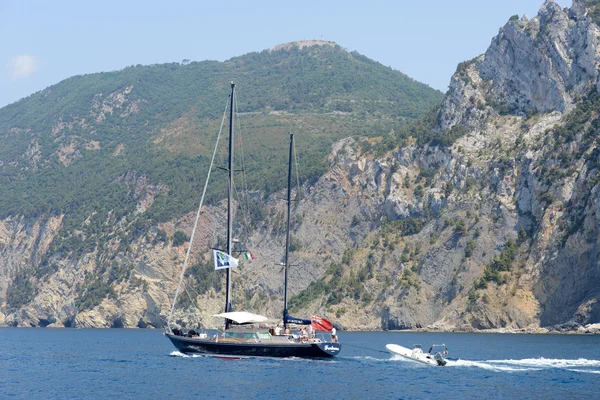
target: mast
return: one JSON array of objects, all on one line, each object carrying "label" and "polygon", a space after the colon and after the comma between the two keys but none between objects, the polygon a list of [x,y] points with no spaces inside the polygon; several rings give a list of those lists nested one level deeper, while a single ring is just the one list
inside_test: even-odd
[{"label": "mast", "polygon": [[292,164],[292,158],[294,138],[294,134],[290,133],[289,163],[288,167],[287,208],[287,221],[286,236],[285,255],[284,278],[284,311],[283,309],[284,317],[283,319],[284,323],[284,328],[287,328],[286,316],[287,314],[287,291],[288,277],[289,257],[290,235],[291,204],[291,186]]},{"label": "mast", "polygon": [[[231,81],[230,112],[229,137],[228,183],[227,221],[227,254],[231,257],[232,247],[232,233],[233,229],[232,208],[233,184],[233,173],[234,137],[233,133],[234,119],[234,107],[235,83]],[[225,312],[231,311],[230,292],[231,294],[231,268],[226,268],[226,295]],[[225,319],[225,329],[229,328],[230,323],[229,319]]]}]

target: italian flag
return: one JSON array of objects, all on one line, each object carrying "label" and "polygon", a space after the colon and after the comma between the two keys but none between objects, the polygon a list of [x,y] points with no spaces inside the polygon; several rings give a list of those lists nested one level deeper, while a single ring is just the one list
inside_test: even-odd
[{"label": "italian flag", "polygon": [[247,260],[253,260],[255,259],[254,255],[248,252],[245,252],[244,255],[244,259]]}]

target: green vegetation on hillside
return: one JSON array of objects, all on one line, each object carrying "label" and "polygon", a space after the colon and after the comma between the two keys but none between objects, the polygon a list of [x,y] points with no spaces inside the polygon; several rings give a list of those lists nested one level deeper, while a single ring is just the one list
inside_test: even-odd
[{"label": "green vegetation on hillside", "polygon": [[[600,107],[600,95],[594,87],[586,97],[580,100],[574,110],[568,114],[563,123],[559,124],[546,132],[545,139],[548,143],[546,156],[539,159],[537,171],[538,179],[547,185],[548,191],[540,195],[539,200],[547,207],[558,201],[554,192],[554,187],[562,187],[565,178],[576,174],[580,174],[578,160],[585,160],[587,178],[581,180],[581,188],[583,195],[571,199],[564,205],[565,209],[560,225],[563,231],[562,244],[564,245],[568,239],[582,228],[590,198],[594,194],[594,189],[600,182],[600,152],[598,148],[598,134],[600,130],[600,117],[597,112]],[[584,186],[588,190],[583,190]]]},{"label": "green vegetation on hillside", "polygon": [[133,266],[115,262],[109,265],[104,262],[94,274],[87,272],[82,286],[78,287],[78,295],[75,301],[75,305],[79,311],[81,311],[94,308],[102,302],[105,297],[116,297],[113,285],[130,279]]},{"label": "green vegetation on hillside", "polygon": [[[284,187],[287,158],[287,135],[291,129],[296,133],[301,179],[313,183],[328,169],[326,159],[333,143],[343,137],[384,136],[414,120],[442,98],[440,93],[357,53],[349,53],[337,46],[314,46],[301,49],[293,46],[287,50],[252,53],[223,62],[211,61],[128,67],[120,71],[73,77],[0,110],[0,187],[0,218],[15,215],[30,217],[65,214],[59,237],[51,244],[50,255],[77,257],[113,242],[119,246],[103,256],[109,261],[117,252],[127,250],[132,242],[158,223],[175,219],[196,209],[201,194],[214,142],[228,98],[230,81],[237,81],[238,128],[244,135],[244,165],[249,189],[267,195]],[[217,202],[225,196],[224,171],[215,170],[206,200],[208,204]],[[107,287],[88,286],[77,304],[85,308],[97,303],[98,293],[106,293]],[[150,208],[142,213],[135,212],[146,195],[151,199]],[[222,139],[217,164],[224,167],[226,142]],[[116,223],[123,228],[119,234],[111,233]],[[173,245],[182,244],[184,237],[174,237]],[[254,209],[251,214],[256,217],[262,211]],[[237,168],[242,167],[238,151]],[[109,266],[105,274],[113,273]]]},{"label": "green vegetation on hillside", "polygon": [[484,274],[474,286],[478,289],[483,289],[487,287],[488,283],[493,282],[497,284],[501,284],[506,283],[506,277],[501,274],[503,272],[507,272],[511,271],[512,265],[517,255],[518,247],[512,239],[509,239],[505,244],[503,250],[499,256],[495,256],[491,262],[484,268]]},{"label": "green vegetation on hillside", "polygon": [[588,16],[598,25],[600,25],[600,0],[587,0]]},{"label": "green vegetation on hillside", "polygon": [[[221,63],[212,61],[128,67],[120,71],[73,77],[0,110],[0,138],[3,142],[0,152],[0,183],[4,189],[0,195],[0,217],[18,214],[28,216],[62,212],[82,217],[99,208],[130,210],[136,200],[131,194],[131,184],[124,184],[122,178],[130,171],[148,177],[151,184],[167,186],[151,210],[151,218],[160,221],[174,218],[194,208],[206,169],[206,159],[212,146],[217,128],[227,100],[229,81],[236,80],[238,87],[238,108],[240,113],[255,113],[256,117],[249,116],[250,132],[258,141],[247,139],[252,150],[259,150],[246,166],[256,189],[274,191],[282,186],[284,179],[279,177],[285,155],[285,134],[291,129],[302,131],[304,116],[311,126],[302,150],[310,178],[315,179],[326,170],[325,157],[333,141],[348,135],[379,135],[392,126],[401,126],[405,121],[416,118],[440,98],[441,94],[403,75],[355,53],[348,53],[337,46],[314,46],[308,48],[252,53]],[[299,118],[292,120],[266,114],[274,110],[286,111]],[[164,141],[158,140],[167,132],[178,129],[179,124],[186,126],[181,135],[168,136]],[[59,161],[58,154],[71,145],[72,150],[67,163]],[[274,146],[272,137],[265,137],[264,131],[281,134],[281,144]],[[352,113],[349,117],[336,116],[333,112]],[[90,142],[97,142],[99,149],[89,148]]]},{"label": "green vegetation on hillside", "polygon": [[8,306],[8,310],[11,311],[17,310],[22,306],[30,302],[33,297],[37,294],[38,289],[30,278],[33,272],[31,269],[21,269],[13,279],[12,283],[8,288],[6,300]]},{"label": "green vegetation on hillside", "polygon": [[407,124],[400,127],[397,131],[393,131],[387,135],[382,135],[383,140],[371,145],[367,142],[361,142],[362,150],[366,152],[372,152],[380,156],[389,151],[399,147],[403,147],[411,143],[421,146],[427,145],[435,147],[446,147],[451,145],[459,138],[468,133],[467,128],[459,125],[454,126],[449,132],[442,132],[438,131],[439,121],[439,112],[440,106],[436,105],[431,108],[419,118]]},{"label": "green vegetation on hillside", "polygon": [[351,298],[355,300],[361,300],[363,304],[370,303],[373,299],[372,294],[368,292],[364,284],[365,281],[373,277],[373,264],[369,263],[356,273],[352,269],[346,277],[344,273],[345,268],[351,264],[352,254],[349,250],[344,253],[341,263],[334,263],[330,265],[323,277],[310,283],[308,287],[295,296],[291,297],[289,304],[289,310],[294,313],[304,306],[315,300],[325,297],[325,306],[333,306],[339,304],[344,298]]}]

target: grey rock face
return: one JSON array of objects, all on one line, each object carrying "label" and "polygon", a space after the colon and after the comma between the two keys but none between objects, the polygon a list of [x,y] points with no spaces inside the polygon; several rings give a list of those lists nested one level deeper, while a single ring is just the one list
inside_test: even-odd
[{"label": "grey rock face", "polygon": [[598,40],[598,27],[588,18],[583,18],[580,3],[572,14],[578,17],[573,18],[553,1],[547,1],[541,8],[538,16],[529,21],[522,20],[508,22],[493,40],[480,65],[481,79],[491,82],[491,89],[497,100],[517,111],[534,110],[538,112],[569,111],[576,98],[583,95],[597,82],[599,57]]},{"label": "grey rock face", "polygon": [[[596,171],[588,170],[585,158],[571,160],[574,172],[564,175],[547,175],[557,154],[590,154],[597,146],[576,140],[568,146],[558,147],[548,130],[561,123],[591,90],[598,87],[598,26],[588,17],[585,0],[575,0],[571,10],[564,10],[553,1],[546,1],[535,18],[509,21],[493,40],[485,55],[460,65],[440,110],[439,133],[450,134],[459,126],[468,132],[451,148],[446,161],[438,164],[425,149],[411,148],[398,150],[398,162],[410,174],[429,162],[444,166],[436,175],[434,187],[425,190],[437,215],[442,215],[448,220],[465,217],[464,210],[477,215],[476,230],[489,233],[474,238],[475,249],[487,249],[466,261],[459,251],[465,249],[467,238],[455,234],[451,236],[439,234],[439,221],[425,229],[446,240],[443,245],[427,246],[422,237],[410,238],[424,247],[430,247],[419,264],[419,273],[423,288],[437,294],[416,308],[424,321],[432,326],[470,326],[478,329],[510,326],[515,329],[538,324],[549,326],[572,320],[574,324],[595,323],[599,313],[598,272],[600,253],[597,249],[596,196]],[[506,238],[515,239],[520,228],[531,235],[529,249],[519,249],[520,277],[511,284],[507,274],[508,282],[482,289],[472,284],[483,276],[492,255],[498,255]],[[406,193],[401,195],[400,185],[393,185],[385,203],[386,216],[400,219],[410,217]],[[417,319],[407,319],[404,313],[412,300],[401,295],[402,306],[388,306],[384,326],[416,324]],[[456,305],[464,301],[467,293],[471,299],[462,313]],[[470,196],[464,190],[474,183],[480,192]],[[452,190],[442,198],[440,189]],[[444,306],[442,298],[451,303]]]},{"label": "grey rock face", "polygon": [[530,20],[525,16],[519,20],[510,20],[499,32],[484,55],[461,64],[452,79],[440,113],[441,127],[447,134],[453,126],[462,125],[473,129],[481,127],[481,122],[487,116],[486,106],[506,113],[523,115],[534,112],[548,113],[554,111],[569,112],[576,101],[587,94],[590,89],[598,85],[598,70],[600,58],[598,39],[600,33],[597,25],[586,15],[584,1],[575,1],[572,9],[566,11],[553,1],[546,1],[542,6],[538,16]]}]

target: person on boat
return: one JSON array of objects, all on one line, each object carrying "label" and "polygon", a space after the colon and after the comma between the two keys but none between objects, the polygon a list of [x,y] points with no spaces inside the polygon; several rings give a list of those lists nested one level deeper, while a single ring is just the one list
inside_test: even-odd
[{"label": "person on boat", "polygon": [[337,343],[338,341],[338,339],[336,333],[336,329],[334,326],[331,330],[331,336],[332,342]]},{"label": "person on boat", "polygon": [[281,333],[281,328],[279,324],[275,327],[275,331],[274,331],[276,336],[279,336]]},{"label": "person on boat", "polygon": [[312,327],[312,325],[308,325],[307,330],[308,334],[308,338],[314,338],[314,331]]},{"label": "person on boat", "polygon": [[301,342],[307,342],[309,338],[308,335],[306,328],[302,328],[301,331],[301,339],[300,337]]}]

